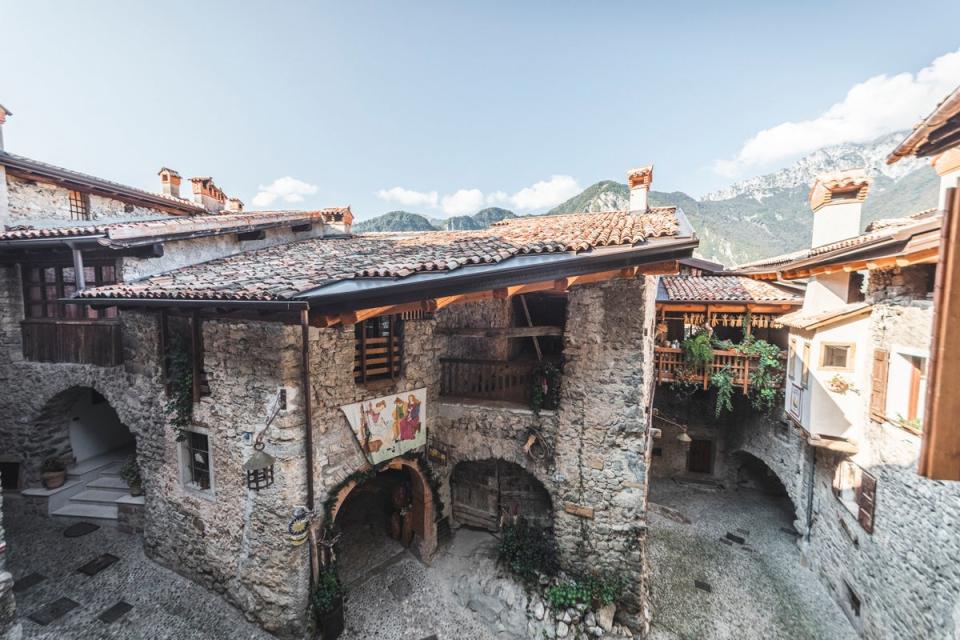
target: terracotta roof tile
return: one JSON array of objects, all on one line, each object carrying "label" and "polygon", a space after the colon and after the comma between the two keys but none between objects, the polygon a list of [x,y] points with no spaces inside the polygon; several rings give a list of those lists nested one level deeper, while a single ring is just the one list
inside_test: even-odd
[{"label": "terracotta roof tile", "polygon": [[660,280],[667,297],[660,301],[683,302],[717,302],[721,301],[755,303],[773,302],[802,304],[803,296],[786,288],[763,281],[759,281],[743,276],[678,276],[663,276]]},{"label": "terracotta roof tile", "polygon": [[653,237],[677,235],[679,227],[675,208],[660,208],[644,214],[614,212],[514,219],[482,231],[453,231],[412,234],[368,234],[345,238],[314,239],[257,250],[187,267],[143,280],[86,290],[81,297],[157,298],[178,299],[286,300],[306,291],[340,280],[367,277],[395,278],[428,271],[451,271],[466,265],[497,263],[522,254],[580,251],[611,245],[635,245]]},{"label": "terracotta roof tile", "polygon": [[864,302],[855,302],[825,311],[815,313],[805,312],[801,310],[781,316],[778,321],[785,326],[806,330],[815,328],[870,312],[872,306]]}]

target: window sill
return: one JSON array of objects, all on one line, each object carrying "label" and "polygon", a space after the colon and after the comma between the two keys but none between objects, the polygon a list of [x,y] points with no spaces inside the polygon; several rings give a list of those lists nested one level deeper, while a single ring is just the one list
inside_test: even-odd
[{"label": "window sill", "polygon": [[400,381],[399,379],[387,379],[363,382],[355,382],[355,385],[360,388],[370,391],[381,392],[395,389],[398,385]]},{"label": "window sill", "polygon": [[201,489],[199,485],[191,484],[184,484],[181,485],[184,492],[192,496],[203,499],[210,502],[215,502],[216,496],[213,489]]}]

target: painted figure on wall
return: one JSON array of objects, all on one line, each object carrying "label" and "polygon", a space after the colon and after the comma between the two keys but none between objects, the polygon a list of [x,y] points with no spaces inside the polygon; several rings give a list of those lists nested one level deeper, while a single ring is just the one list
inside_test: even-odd
[{"label": "painted figure on wall", "polygon": [[420,389],[401,394],[368,400],[341,407],[356,437],[361,449],[371,463],[376,464],[411,450],[425,445],[425,411],[426,389]]}]

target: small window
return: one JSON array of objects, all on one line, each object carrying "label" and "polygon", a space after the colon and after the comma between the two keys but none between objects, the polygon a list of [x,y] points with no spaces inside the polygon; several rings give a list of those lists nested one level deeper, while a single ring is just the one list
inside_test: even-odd
[{"label": "small window", "polygon": [[796,370],[795,372],[797,355],[796,350],[796,340],[790,340],[788,347],[787,372],[788,379],[794,380],[796,376]]},{"label": "small window", "polygon": [[396,378],[400,376],[402,359],[403,319],[398,315],[388,315],[371,318],[355,324],[355,381],[359,383]]},{"label": "small window", "polygon": [[182,442],[183,452],[183,474],[182,478],[185,485],[190,488],[202,491],[209,491],[212,487],[212,466],[210,456],[209,438],[206,434],[190,431],[184,432],[185,437]]},{"label": "small window", "polygon": [[833,485],[833,492],[837,498],[851,514],[855,516],[863,529],[867,532],[872,534],[874,529],[874,523],[877,483],[876,477],[865,471],[858,465],[848,460],[844,460],[836,468]]},{"label": "small window", "polygon": [[809,378],[811,354],[811,346],[809,342],[805,341],[804,340],[802,348],[802,359],[801,364],[802,368],[801,375],[801,387],[805,389],[809,387]]},{"label": "small window", "polygon": [[74,220],[90,220],[89,209],[89,195],[77,191],[69,191],[70,218]]},{"label": "small window", "polygon": [[[68,265],[24,265],[23,270],[23,278],[24,314],[26,319],[47,319],[90,320],[113,319],[117,317],[117,308],[96,309],[91,306],[84,307],[80,305],[59,303],[58,298],[73,297],[77,289],[77,278],[72,263]],[[116,268],[113,263],[85,265],[83,272],[85,286],[89,288],[116,283]]]},{"label": "small window", "polygon": [[831,344],[827,343],[822,345],[821,360],[821,368],[826,369],[840,369],[847,370],[852,368],[854,346],[850,344]]}]

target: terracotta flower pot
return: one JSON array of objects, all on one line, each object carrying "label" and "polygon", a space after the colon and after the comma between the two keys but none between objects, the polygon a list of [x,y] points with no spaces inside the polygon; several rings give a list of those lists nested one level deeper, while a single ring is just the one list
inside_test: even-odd
[{"label": "terracotta flower pot", "polygon": [[130,494],[135,497],[143,495],[144,491],[141,483],[138,483],[130,485]]},{"label": "terracotta flower pot", "polygon": [[50,471],[42,473],[42,481],[45,488],[50,489],[55,489],[64,485],[66,477],[66,471]]}]

